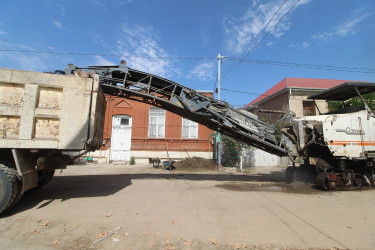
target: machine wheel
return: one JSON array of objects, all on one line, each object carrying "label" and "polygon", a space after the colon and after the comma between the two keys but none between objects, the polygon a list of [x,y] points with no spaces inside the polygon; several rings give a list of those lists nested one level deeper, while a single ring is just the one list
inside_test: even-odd
[{"label": "machine wheel", "polygon": [[55,171],[56,170],[38,170],[38,184],[37,188],[44,186],[50,182],[54,175]]},{"label": "machine wheel", "polygon": [[297,180],[297,172],[296,167],[289,166],[291,167],[287,167],[285,171],[285,175],[288,182],[289,183],[291,183]]},{"label": "machine wheel", "polygon": [[18,178],[17,173],[13,165],[13,164],[6,162],[1,161],[0,164],[0,213],[2,213],[3,212],[13,204],[14,204],[16,200],[19,195],[19,182]]}]

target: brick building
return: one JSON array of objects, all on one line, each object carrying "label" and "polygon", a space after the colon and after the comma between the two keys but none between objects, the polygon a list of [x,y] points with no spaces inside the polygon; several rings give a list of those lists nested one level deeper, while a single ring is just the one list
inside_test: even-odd
[{"label": "brick building", "polygon": [[[107,103],[103,138],[104,138],[102,150],[95,152],[94,155],[107,161],[128,161],[132,155],[136,158],[136,163],[149,163],[149,158],[174,159],[181,159],[196,156],[207,158],[212,158],[212,143],[210,139],[211,130],[204,126],[191,121],[163,109],[144,103],[113,96],[106,96]],[[212,97],[214,92],[202,91],[202,94]]]}]

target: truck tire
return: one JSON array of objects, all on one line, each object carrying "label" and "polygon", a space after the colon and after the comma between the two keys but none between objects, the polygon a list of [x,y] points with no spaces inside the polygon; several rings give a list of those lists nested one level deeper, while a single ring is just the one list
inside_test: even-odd
[{"label": "truck tire", "polygon": [[38,170],[38,184],[37,188],[44,186],[50,182],[54,175],[55,171],[56,170]]},{"label": "truck tire", "polygon": [[9,207],[14,204],[19,194],[19,187],[20,187],[18,178],[16,170],[14,168],[13,164],[11,164],[7,162],[0,161],[0,213],[4,212]]}]

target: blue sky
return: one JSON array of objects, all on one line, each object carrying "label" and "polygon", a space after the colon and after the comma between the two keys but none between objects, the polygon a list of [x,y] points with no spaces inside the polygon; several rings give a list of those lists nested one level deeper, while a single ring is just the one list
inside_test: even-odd
[{"label": "blue sky", "polygon": [[[0,14],[0,67],[37,71],[52,71],[65,68],[70,62],[82,68],[89,65],[116,65],[124,58],[130,67],[162,76],[192,88],[203,90],[214,90],[217,73],[217,54],[234,58],[246,58],[254,61],[237,63],[233,60],[223,59],[222,68],[222,87],[221,98],[234,105],[245,105],[286,77],[296,77],[375,81],[375,73],[363,73],[375,68],[375,3],[371,0],[300,0],[289,13],[287,13],[298,0],[238,0],[234,1],[214,0],[191,0],[187,1],[165,0],[154,1],[132,0],[87,0],[78,1],[66,0],[62,1],[40,0],[36,1],[22,0],[14,1],[6,0],[1,3]],[[315,69],[264,64],[259,64],[259,61],[284,62],[301,64],[351,67],[343,71]],[[60,52],[91,54],[80,56],[72,54],[61,54]],[[23,51],[53,52],[50,54],[21,52]],[[229,90],[253,93],[249,94],[236,93]]]}]

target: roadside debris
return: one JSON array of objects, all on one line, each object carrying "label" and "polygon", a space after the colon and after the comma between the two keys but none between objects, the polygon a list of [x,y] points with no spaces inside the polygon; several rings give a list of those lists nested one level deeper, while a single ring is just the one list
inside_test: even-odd
[{"label": "roadside debris", "polygon": [[172,246],[165,246],[165,249],[168,250],[173,250],[177,248],[173,246]]},{"label": "roadside debris", "polygon": [[213,238],[209,238],[209,240],[213,245],[217,245],[216,239]]},{"label": "roadside debris", "polygon": [[190,240],[185,240],[184,244],[188,246],[192,246],[192,241]]},{"label": "roadside debris", "polygon": [[177,170],[185,170],[183,171],[190,170],[216,170],[217,167],[214,161],[210,159],[206,159],[199,157],[193,157],[191,158],[185,158],[184,160],[177,162],[176,161],[173,165],[176,169]]},{"label": "roadside debris", "polygon": [[57,240],[55,241],[53,241],[52,244],[54,245],[58,245],[59,243],[59,241]]},{"label": "roadside debris", "polygon": [[104,240],[105,239],[106,239],[113,235],[118,233],[118,230],[122,229],[120,228],[122,227],[117,227],[119,228],[116,228],[113,230],[107,233],[102,233],[98,234],[103,236],[102,237],[98,239],[91,243],[91,245],[97,244],[98,243]]}]

